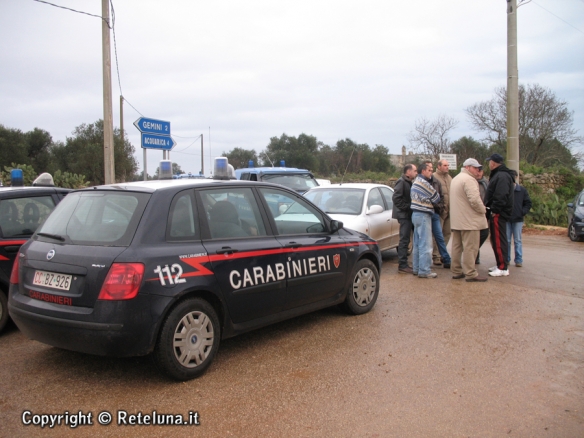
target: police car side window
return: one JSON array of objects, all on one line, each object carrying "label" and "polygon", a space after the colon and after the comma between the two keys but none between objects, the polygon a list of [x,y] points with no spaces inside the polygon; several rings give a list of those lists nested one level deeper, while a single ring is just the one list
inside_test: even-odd
[{"label": "police car side window", "polygon": [[42,196],[38,197],[25,197],[21,198],[7,199],[0,201],[0,225],[3,237],[29,236],[33,234],[37,228],[48,216],[54,208],[55,204],[51,196]]},{"label": "police car side window", "polygon": [[221,188],[217,189],[201,190],[200,193],[211,235],[212,239],[220,239],[244,237],[265,236],[266,230],[255,198],[250,188]]},{"label": "police car side window", "polygon": [[193,202],[190,190],[178,194],[173,201],[169,215],[169,225],[168,232],[169,240],[191,240],[195,238],[197,232],[193,210]]},{"label": "police car side window", "polygon": [[324,220],[321,214],[313,208],[301,198],[296,197],[286,192],[275,189],[269,189],[261,188],[260,192],[269,207],[269,212],[272,216],[276,225],[279,234],[283,235],[288,234],[300,234],[324,232],[326,228]]}]

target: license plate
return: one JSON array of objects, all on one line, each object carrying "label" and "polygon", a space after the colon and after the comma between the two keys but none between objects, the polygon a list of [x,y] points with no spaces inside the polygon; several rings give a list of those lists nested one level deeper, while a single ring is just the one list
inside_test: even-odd
[{"label": "license plate", "polygon": [[37,270],[34,275],[33,284],[61,290],[69,290],[70,288],[72,276],[71,275],[61,274],[50,272]]}]

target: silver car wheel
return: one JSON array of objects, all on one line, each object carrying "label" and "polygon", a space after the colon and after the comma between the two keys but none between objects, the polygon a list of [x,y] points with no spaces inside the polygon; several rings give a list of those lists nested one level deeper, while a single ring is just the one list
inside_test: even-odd
[{"label": "silver car wheel", "polygon": [[354,279],[353,284],[353,296],[356,304],[363,307],[368,305],[375,296],[377,288],[377,284],[376,277],[371,269],[364,267],[359,270]]},{"label": "silver car wheel", "polygon": [[205,313],[198,311],[193,311],[182,317],[175,330],[173,340],[173,350],[176,358],[181,365],[187,368],[194,368],[198,366],[208,357],[211,352],[213,347],[214,335],[213,325],[211,320]]}]

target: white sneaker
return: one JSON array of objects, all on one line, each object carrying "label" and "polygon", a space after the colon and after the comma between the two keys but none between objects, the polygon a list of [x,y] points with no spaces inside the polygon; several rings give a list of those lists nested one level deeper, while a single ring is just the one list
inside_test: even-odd
[{"label": "white sneaker", "polygon": [[492,272],[498,269],[498,268],[497,264],[496,266],[491,267],[487,270],[490,272]]},{"label": "white sneaker", "polygon": [[490,272],[489,271],[489,275],[495,277],[507,276],[509,275],[509,271],[507,270],[502,270],[496,269]]}]

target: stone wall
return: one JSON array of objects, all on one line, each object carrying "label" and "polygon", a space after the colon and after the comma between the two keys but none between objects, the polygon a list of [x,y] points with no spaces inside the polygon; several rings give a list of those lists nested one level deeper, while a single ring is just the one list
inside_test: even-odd
[{"label": "stone wall", "polygon": [[552,174],[545,173],[540,175],[527,174],[523,174],[523,172],[520,172],[521,185],[530,184],[536,185],[541,188],[543,193],[555,193],[556,189],[562,186],[566,183],[566,178],[564,175]]}]

